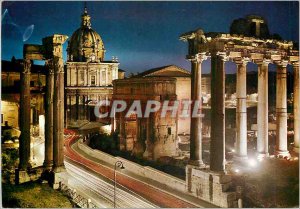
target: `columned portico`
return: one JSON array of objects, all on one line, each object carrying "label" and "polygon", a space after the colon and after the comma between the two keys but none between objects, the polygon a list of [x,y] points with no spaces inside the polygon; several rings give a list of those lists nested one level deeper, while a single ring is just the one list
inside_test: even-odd
[{"label": "columned portico", "polygon": [[[202,118],[200,117],[192,117],[192,113],[191,115],[191,119],[190,138],[190,160],[189,164],[200,167],[204,166],[204,164],[202,158]],[[193,102],[193,107],[197,102],[199,103],[198,108],[199,106],[198,113],[201,114],[202,98],[201,100],[202,95],[201,90],[201,72],[202,74],[201,66],[203,61],[207,59],[207,57],[204,53],[200,53],[196,55],[191,59],[190,59],[192,67],[191,88],[191,98]]]},{"label": "columned portico", "polygon": [[20,137],[19,158],[20,156],[19,169],[21,170],[25,170],[30,167],[30,134],[30,123],[31,113],[30,102],[31,104],[30,88],[31,60],[27,59],[26,59],[22,61],[23,68],[20,77],[21,82],[20,103],[20,129],[21,133]]},{"label": "columned portico", "polygon": [[276,152],[277,156],[282,157],[289,157],[290,155],[288,150],[287,135],[287,94],[286,73],[286,69],[288,62],[286,61],[281,61],[281,62],[277,64],[276,86]]},{"label": "columned portico", "polygon": [[[20,111],[21,115],[20,126],[21,130],[20,147],[20,160],[19,169],[16,173],[16,179],[17,183],[21,183],[29,181],[35,178],[41,174],[40,170],[50,170],[53,161],[53,166],[52,166],[54,173],[58,173],[64,170],[63,159],[64,161],[64,78],[64,65],[62,57],[62,45],[68,37],[63,35],[56,35],[47,37],[42,40],[43,44],[42,45],[30,44],[25,44],[23,49],[24,57],[23,63],[24,67],[23,71],[21,73],[21,94]],[[30,86],[30,69],[32,60],[46,60],[46,67],[48,71],[46,80],[47,84],[45,103],[46,104],[45,111],[46,116],[45,121],[45,151],[44,168],[41,167],[31,168],[29,160],[30,156]],[[53,186],[57,187],[59,179],[54,176]],[[35,169],[35,172],[31,172],[29,169]]]},{"label": "columned portico", "polygon": [[237,105],[236,108],[236,143],[235,148],[236,152],[236,156],[235,156],[237,160],[247,159],[247,103],[246,105],[247,90],[246,85],[247,87],[246,74],[246,69],[248,61],[248,59],[242,59],[238,60],[234,60],[237,66],[237,71],[236,92]]},{"label": "columned portico", "polygon": [[269,155],[268,146],[268,68],[270,61],[265,59],[264,60],[256,61],[255,63],[257,64],[258,68],[258,94],[257,115],[257,153],[259,158],[263,158],[268,156]]},{"label": "columned portico", "polygon": [[[293,48],[294,46],[292,42],[268,39],[264,38],[265,32],[260,29],[261,25],[265,20],[259,16],[250,18],[251,22],[255,22],[255,31],[250,38],[245,34],[241,35],[210,32],[206,33],[201,29],[185,33],[180,36],[180,40],[188,43],[188,53],[187,58],[191,58],[197,54],[205,54],[211,57],[211,127],[210,150],[210,168],[206,167],[202,168],[190,165],[186,165],[186,177],[187,191],[192,193],[193,195],[222,207],[233,207],[234,203],[240,201],[234,198],[229,199],[227,185],[231,185],[231,174],[227,174],[225,167],[225,75],[225,62],[227,58],[236,62],[237,66],[237,81],[236,92],[237,96],[236,119],[237,140],[236,143],[236,159],[243,159],[247,158],[247,131],[246,68],[247,60],[250,60],[258,65],[258,93],[257,116],[257,147],[258,157],[264,157],[269,156],[268,143],[268,66],[270,62],[280,64],[277,71],[277,90],[276,94],[277,130],[277,154],[281,156],[289,156],[287,148],[287,106],[286,69],[287,61],[291,64],[295,64],[293,73],[297,74],[294,85],[294,97],[295,130],[295,149],[297,150],[299,146],[299,111],[299,69],[298,65],[299,59],[299,51]],[[192,96],[196,90],[194,81],[192,79]],[[194,146],[197,149],[193,140],[193,134],[191,131],[191,148]],[[191,130],[199,128],[192,122]],[[192,72],[197,66],[195,62],[192,66]],[[192,73],[192,77],[196,77],[195,73]],[[243,167],[248,165],[234,165]],[[191,158],[194,151],[191,149]],[[254,123],[251,127],[255,130]]]},{"label": "columned portico", "polygon": [[300,130],[300,77],[299,66],[299,62],[295,62],[296,63],[293,63],[294,82],[293,98],[293,102],[294,120],[294,151],[299,153],[299,148]]}]

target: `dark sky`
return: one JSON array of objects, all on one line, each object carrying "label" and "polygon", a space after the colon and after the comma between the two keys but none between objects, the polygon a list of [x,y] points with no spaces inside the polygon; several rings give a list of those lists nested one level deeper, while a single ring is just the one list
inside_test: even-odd
[{"label": "dark sky", "polygon": [[[263,16],[268,22],[270,32],[280,34],[284,39],[298,42],[299,32],[299,2],[293,2],[215,2],[209,1],[207,2],[87,2],[88,11],[92,19],[92,28],[100,34],[104,42],[106,53],[105,60],[111,60],[112,56],[118,56],[120,63],[120,68],[130,72],[141,72],[148,69],[165,65],[174,64],[189,69],[191,64],[184,59],[187,52],[187,44],[178,40],[179,34],[201,27],[206,32],[229,32],[230,25],[233,20],[249,14],[255,14]],[[22,58],[22,48],[24,43],[33,43],[40,44],[43,37],[56,33],[65,34],[69,36],[80,26],[80,19],[84,6],[84,2],[2,2],[2,59],[10,60],[13,55],[17,58]],[[226,67],[228,72],[234,72],[234,65],[229,63]],[[204,65],[204,72],[209,72],[208,61]]]}]

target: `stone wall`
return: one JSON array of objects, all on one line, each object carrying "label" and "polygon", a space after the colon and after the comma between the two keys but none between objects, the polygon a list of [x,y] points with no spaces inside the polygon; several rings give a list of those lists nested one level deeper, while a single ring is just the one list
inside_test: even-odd
[{"label": "stone wall", "polygon": [[167,187],[183,192],[187,191],[186,190],[186,186],[185,181],[182,180],[170,175],[160,171],[147,166],[142,166],[138,164],[132,162],[120,157],[115,157],[101,151],[92,149],[82,142],[82,140],[78,140],[80,141],[77,144],[79,149],[81,150],[90,156],[91,156],[100,160],[106,159],[105,160],[105,162],[113,166],[117,160],[122,161],[126,169],[135,174],[142,177],[147,178],[167,186]]}]

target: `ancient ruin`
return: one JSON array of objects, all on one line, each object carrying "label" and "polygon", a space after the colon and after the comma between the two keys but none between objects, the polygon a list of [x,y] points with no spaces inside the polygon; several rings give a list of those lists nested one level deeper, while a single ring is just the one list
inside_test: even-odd
[{"label": "ancient ruin", "polygon": [[261,26],[263,19],[255,17],[251,19],[250,23],[255,23],[255,35],[249,37],[244,34],[206,33],[200,29],[180,35],[180,40],[184,41],[188,43],[188,52],[187,59],[191,61],[192,67],[192,99],[201,99],[201,64],[207,57],[211,57],[211,116],[213,120],[211,124],[210,165],[206,166],[202,164],[201,147],[202,140],[201,133],[201,121],[192,121],[191,126],[191,157],[191,162],[186,171],[187,173],[186,178],[188,186],[188,190],[198,197],[216,204],[223,207],[233,207],[236,198],[234,194],[225,194],[221,192],[226,192],[230,184],[230,176],[226,175],[225,144],[225,107],[224,103],[225,93],[225,62],[230,60],[236,63],[237,67],[237,96],[238,102],[236,111],[237,125],[236,158],[239,162],[247,158],[247,141],[246,94],[246,66],[247,62],[254,62],[258,67],[258,122],[257,152],[258,157],[268,157],[268,87],[268,64],[273,63],[277,65],[276,112],[277,121],[276,134],[277,144],[276,153],[278,157],[289,157],[289,153],[287,145],[287,127],[286,68],[288,64],[292,64],[296,78],[294,81],[294,102],[297,103],[294,107],[295,118],[294,129],[295,150],[299,150],[299,104],[299,56],[299,52],[293,49],[293,42],[281,41],[265,37],[262,33]]},{"label": "ancient ruin", "polygon": [[42,45],[28,44],[24,45],[23,54],[24,52],[23,70],[21,73],[21,78],[20,127],[21,132],[19,154],[20,152],[20,158],[19,169],[16,175],[19,183],[25,182],[30,180],[31,167],[30,162],[30,120],[30,78],[31,64],[33,60],[45,60],[48,71],[46,80],[46,87],[47,85],[46,93],[47,97],[45,102],[46,106],[45,113],[46,111],[45,120],[45,154],[44,169],[51,170],[55,173],[58,173],[64,170],[64,108],[64,69],[63,56],[62,54],[63,50],[62,46],[68,38],[67,36],[55,34],[55,35],[43,38]]}]

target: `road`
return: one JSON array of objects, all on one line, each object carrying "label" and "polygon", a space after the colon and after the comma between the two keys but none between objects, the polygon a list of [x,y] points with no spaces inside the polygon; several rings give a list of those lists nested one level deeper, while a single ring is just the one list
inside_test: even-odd
[{"label": "road", "polygon": [[[133,204],[133,206],[129,206],[135,208],[139,206],[136,204],[149,204],[153,206],[168,208],[191,208],[204,207],[208,208],[216,206],[204,201],[194,197],[181,193],[180,194],[173,190],[169,191],[166,190],[163,185],[157,187],[153,185],[130,176],[123,173],[118,173],[117,182],[118,184],[122,185],[122,190],[126,192],[131,194],[133,196],[128,197],[132,200],[129,204]],[[106,183],[113,183],[114,176],[114,172],[113,168],[100,164],[90,159],[84,157],[72,149],[72,145],[76,143],[79,138],[79,136],[75,134],[75,132],[69,130],[65,130],[65,134],[69,135],[65,138],[65,159],[67,166],[70,162],[90,174],[96,174],[97,177],[101,176],[102,178],[106,179]],[[81,171],[80,177],[77,178],[82,178],[88,176]],[[139,203],[135,202],[138,199],[131,199],[132,198],[138,198]],[[123,207],[126,201],[120,204]],[[96,180],[89,183],[95,184]],[[107,200],[111,196],[106,196]]]},{"label": "road", "polygon": [[[77,165],[73,165],[72,163],[65,160],[65,166],[69,175],[68,178],[68,184],[72,189],[76,189],[76,192],[87,195],[97,207],[102,208],[113,208],[114,186],[112,181],[104,178],[98,175],[91,171],[86,170]],[[151,203],[142,197],[135,193],[129,190],[121,185],[117,185],[116,194],[116,207],[129,208],[153,208],[158,206]]]}]

